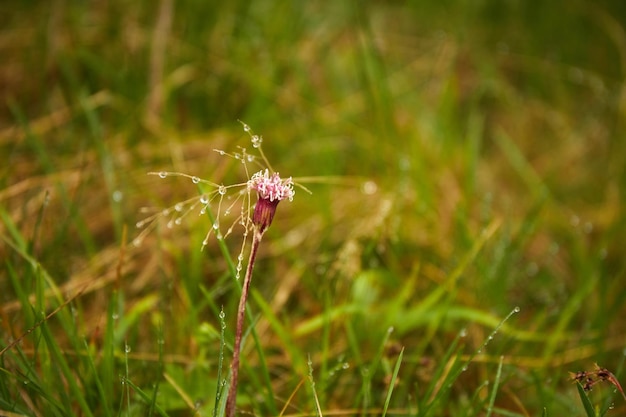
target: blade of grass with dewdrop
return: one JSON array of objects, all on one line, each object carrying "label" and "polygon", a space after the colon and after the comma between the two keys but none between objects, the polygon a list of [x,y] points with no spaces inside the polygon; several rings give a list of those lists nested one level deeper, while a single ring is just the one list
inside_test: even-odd
[{"label": "blade of grass with dewdrop", "polygon": [[389,383],[389,389],[386,398],[383,410],[382,417],[385,417],[391,400],[391,398],[395,385],[399,372],[402,361],[404,350],[404,346],[401,350],[395,365],[392,377]]},{"label": "blade of grass with dewdrop", "polygon": [[[520,311],[519,307],[515,307],[496,327],[489,335],[482,344],[467,360],[463,361],[461,359],[462,357],[461,352],[457,352],[457,356],[443,381],[440,385],[442,387],[436,395],[433,401],[427,405],[427,411],[437,401],[441,398],[444,393],[450,389],[453,382],[466,370],[468,366],[479,353],[483,351],[507,320]],[[461,337],[460,333],[455,340],[452,346],[456,346]],[[439,377],[437,375],[432,381],[438,381]],[[422,415],[421,411],[422,411],[420,406],[420,415]],[[434,385],[431,381],[431,388]],[[450,356],[452,352],[449,348]],[[440,364],[440,369],[443,370],[443,369]],[[449,357],[447,353],[445,357]],[[428,398],[430,395],[424,397]]]},{"label": "blade of grass with dewdrop", "polygon": [[[215,401],[213,413],[213,417],[224,414],[226,402],[226,397],[223,395],[226,390],[226,379],[223,380],[223,372],[224,352],[226,344],[225,330],[226,328],[225,314],[222,308],[218,315],[220,322],[220,346],[218,355],[217,378]],[[221,407],[221,411],[218,415],[218,411]]]},{"label": "blade of grass with dewdrop", "polygon": [[309,383],[313,396],[315,404],[317,415],[319,417],[323,417],[321,406],[316,388],[316,386],[313,375],[313,366],[311,358],[310,359],[310,355],[307,362],[309,369],[309,373],[308,375],[309,379]]}]

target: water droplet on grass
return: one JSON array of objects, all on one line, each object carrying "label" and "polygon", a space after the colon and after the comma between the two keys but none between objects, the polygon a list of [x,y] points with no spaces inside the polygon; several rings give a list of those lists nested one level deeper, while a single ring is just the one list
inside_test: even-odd
[{"label": "water droplet on grass", "polygon": [[161,178],[165,178],[167,177],[167,173],[162,171],[163,172],[159,172],[158,176]]},{"label": "water droplet on grass", "polygon": [[364,194],[369,195],[375,194],[377,192],[378,188],[377,184],[373,181],[365,181],[367,182],[363,183],[361,189]]},{"label": "water droplet on grass", "polygon": [[112,198],[114,202],[121,202],[123,198],[123,193],[119,190],[115,190],[112,194]]}]

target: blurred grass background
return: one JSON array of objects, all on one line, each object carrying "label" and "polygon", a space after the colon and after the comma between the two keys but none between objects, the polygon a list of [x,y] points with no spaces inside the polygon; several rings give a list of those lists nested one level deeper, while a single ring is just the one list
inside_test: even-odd
[{"label": "blurred grass background", "polygon": [[[171,230],[159,228],[138,247],[131,246],[143,206],[166,207],[197,193],[191,182],[147,176],[147,171],[176,170],[221,183],[245,181],[235,162],[212,151],[249,145],[238,119],[263,136],[265,153],[282,176],[323,177],[280,208],[262,246],[250,307],[258,322],[244,354],[239,408],[255,415],[292,415],[315,414],[314,394],[307,380],[309,357],[323,415],[380,415],[390,382],[395,384],[390,406],[396,415],[526,415],[583,415],[567,372],[590,368],[594,361],[620,375],[625,352],[625,231],[626,4],[621,1],[450,1],[224,2],[188,0],[82,2],[3,1],[0,5],[0,137],[1,291],[1,347],[6,347],[51,313],[55,314],[0,357],[0,410],[21,415],[210,415],[218,384],[220,309],[226,312],[226,341],[231,340],[238,297],[226,263],[215,242],[198,251],[211,222],[203,218]],[[442,385],[454,357],[479,353],[444,395]],[[616,416],[626,408],[609,388],[597,389],[592,398]],[[521,309],[489,340],[498,323],[517,305]],[[390,378],[401,347],[405,347],[398,379]],[[236,237],[227,242],[235,258],[240,244]],[[490,385],[499,387],[492,403]]]}]

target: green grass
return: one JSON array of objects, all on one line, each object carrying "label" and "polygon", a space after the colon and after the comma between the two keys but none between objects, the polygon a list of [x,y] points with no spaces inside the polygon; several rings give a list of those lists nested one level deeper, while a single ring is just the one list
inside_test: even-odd
[{"label": "green grass", "polygon": [[[247,180],[239,162],[212,151],[251,147],[238,119],[264,137],[263,149],[280,175],[299,177],[312,194],[297,188],[293,203],[282,203],[262,243],[252,283],[237,403],[242,415],[479,416],[623,415],[626,405],[609,384],[587,393],[571,381],[568,372],[591,369],[595,361],[622,381],[625,346],[626,151],[623,95],[626,66],[626,11],[621,2],[306,2],[249,1],[113,2],[3,2],[0,6],[0,153],[4,161],[0,174],[0,416],[207,416],[223,414],[240,283],[234,279],[242,232],[200,248],[212,220],[194,215],[172,229],[160,225],[134,247],[143,207],[168,207],[198,194],[190,179],[149,177],[146,172],[180,171],[226,185]],[[521,311],[504,320],[516,306]]]}]

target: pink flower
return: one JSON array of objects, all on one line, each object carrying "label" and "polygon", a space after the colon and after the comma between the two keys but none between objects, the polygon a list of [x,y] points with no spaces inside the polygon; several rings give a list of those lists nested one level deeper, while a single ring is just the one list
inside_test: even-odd
[{"label": "pink flower", "polygon": [[292,201],[295,194],[293,187],[293,182],[291,177],[284,180],[280,178],[278,173],[269,174],[269,170],[265,169],[255,173],[248,182],[249,189],[257,190],[258,196],[258,200],[255,206],[252,221],[257,228],[261,236],[270,225],[274,216],[278,203],[285,199]]}]

